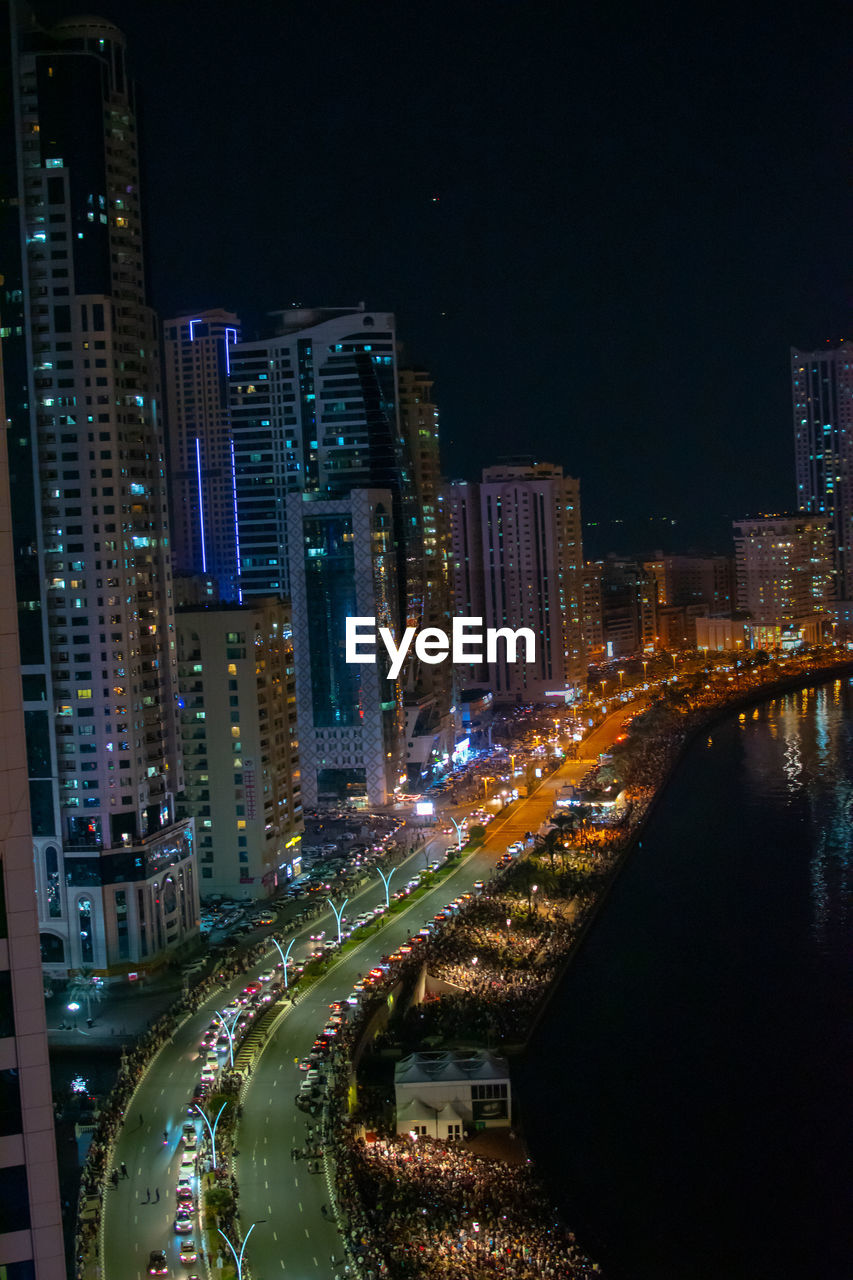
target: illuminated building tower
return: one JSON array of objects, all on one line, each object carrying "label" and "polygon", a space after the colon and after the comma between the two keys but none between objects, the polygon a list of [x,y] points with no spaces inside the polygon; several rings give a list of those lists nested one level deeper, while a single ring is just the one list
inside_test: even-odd
[{"label": "illuminated building tower", "polygon": [[244,606],[223,605],[181,610],[176,614],[185,782],[185,790],[178,800],[178,811],[195,820],[202,892],[253,898],[268,896],[294,873],[294,859],[298,859],[303,825],[296,729],[296,694],[290,609],[276,596]]},{"label": "illuminated building tower", "polygon": [[33,834],[43,961],[52,973],[83,968],[114,975],[140,966],[198,931],[198,902],[191,822],[175,823],[173,795],[183,787],[178,736],[177,671],[161,425],[157,320],[145,302],[134,96],[125,65],[125,39],[115,27],[96,18],[66,19],[48,32],[26,22],[13,29],[11,90],[16,147],[20,258],[8,208],[4,208],[3,251],[17,285],[8,295],[10,339],[6,402],[14,430],[15,543]]},{"label": "illuminated building tower", "polygon": [[321,494],[291,494],[287,500],[298,723],[303,802],[310,808],[320,802],[343,800],[360,806],[387,804],[401,781],[403,726],[399,685],[387,677],[389,663],[383,646],[377,646],[375,663],[347,663],[345,655],[346,617],[371,617],[400,635],[392,513],[393,495],[387,490],[355,489],[337,499]]},{"label": "illuminated building tower", "polygon": [[[464,481],[452,481],[444,487],[444,503],[449,529],[449,558],[448,565],[452,614],[465,617],[485,617],[485,596],[483,562],[483,534],[481,525],[480,484]],[[456,672],[461,684],[479,683],[487,678],[486,664],[470,664]]]},{"label": "illuminated building tower", "polygon": [[556,466],[519,460],[484,470],[480,490],[480,514],[483,544],[485,626],[495,628],[531,628],[536,636],[536,662],[508,662],[503,646],[498,661],[490,665],[490,685],[497,701],[544,702],[546,692],[568,689],[579,692],[585,680],[582,622],[582,560],[579,483]]},{"label": "illuminated building tower", "polygon": [[847,341],[837,347],[814,352],[791,351],[792,393],[798,510],[809,514],[830,516],[833,535],[836,591],[839,602],[853,600],[853,343]]},{"label": "illuminated building tower", "polygon": [[[404,508],[407,576],[407,621],[417,628],[436,627],[450,633],[450,596],[448,570],[449,540],[440,469],[438,409],[432,398],[433,380],[424,369],[399,369],[399,406],[401,430],[411,468],[410,503]],[[414,789],[438,766],[450,760],[455,743],[455,725],[450,712],[453,696],[453,668],[450,662],[433,665],[424,664],[413,658],[408,665],[405,694],[407,765],[410,784]]]},{"label": "illuminated building tower", "polygon": [[216,580],[222,601],[238,600],[237,571],[236,495],[234,479],[234,461],[227,392],[231,348],[239,341],[239,320],[234,314],[217,308],[164,321],[163,333],[173,573],[177,575],[207,575]]},{"label": "illuminated building tower", "polygon": [[831,517],[797,514],[758,517],[734,522],[737,608],[749,614],[755,647],[776,648],[784,641],[818,641],[827,625],[834,594],[834,553]]},{"label": "illuminated building tower", "polygon": [[402,508],[411,484],[398,418],[395,322],[392,314],[369,312],[361,308],[292,309],[276,313],[276,336],[261,341],[240,343],[230,354],[229,395],[235,455],[241,591],[244,599],[272,593],[290,595],[287,496],[298,491],[340,495],[357,488],[384,488],[392,492],[394,524],[391,536],[396,560],[400,615],[405,616],[406,557]]},{"label": "illuminated building tower", "polygon": [[[21,673],[12,546],[13,538],[5,430],[0,441],[0,829],[3,833],[0,848],[0,1058],[0,1274],[34,1280],[63,1280],[66,1274],[54,1128],[54,1118],[35,889]],[[0,421],[5,420],[3,388],[0,380]]]}]

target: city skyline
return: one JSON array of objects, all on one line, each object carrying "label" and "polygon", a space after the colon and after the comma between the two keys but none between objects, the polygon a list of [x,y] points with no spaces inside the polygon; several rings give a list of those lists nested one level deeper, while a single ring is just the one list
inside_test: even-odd
[{"label": "city skyline", "polygon": [[[222,3],[206,5],[203,25],[182,5],[105,0],[98,9],[127,33],[145,108],[144,159],[153,301],[163,315],[222,305],[242,315],[245,339],[265,330],[267,311],[291,304],[366,305],[396,312],[408,359],[431,368],[442,413],[446,474],[471,479],[500,456],[515,453],[518,429],[536,434],[538,454],[584,480],[586,537],[592,552],[724,547],[732,519],[747,511],[792,509],[790,416],[785,383],[789,346],[811,350],[846,336],[849,294],[844,282],[843,76],[833,24],[752,7],[731,28],[724,15],[663,13],[650,25],[639,15],[578,14],[492,9],[487,24],[473,5],[386,14],[376,30],[343,5],[318,13],[258,3],[242,25]],[[75,10],[66,0],[54,0],[38,12],[45,23]],[[212,68],[223,86],[214,97],[204,91]],[[699,476],[708,505],[694,502]],[[235,180],[218,181],[220,164]]]}]

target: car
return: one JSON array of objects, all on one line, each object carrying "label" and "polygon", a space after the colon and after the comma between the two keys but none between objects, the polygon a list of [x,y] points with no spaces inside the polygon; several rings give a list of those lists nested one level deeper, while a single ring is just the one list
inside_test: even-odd
[{"label": "car", "polygon": [[198,1141],[196,1132],[194,1130],[189,1133],[184,1133],[184,1145],[186,1150],[191,1151],[196,1149]]},{"label": "car", "polygon": [[174,1229],[176,1233],[183,1234],[192,1229],[192,1216],[188,1209],[181,1206],[177,1211],[174,1224]]},{"label": "car", "polygon": [[244,994],[251,996],[256,994],[261,990],[261,986],[259,982],[250,982],[244,989]]},{"label": "car", "polygon": [[275,922],[275,916],[267,912],[256,917],[256,924],[262,926],[272,926]]},{"label": "car", "polygon": [[329,952],[333,951],[337,949],[338,945],[337,941],[333,940],[326,940],[322,945],[322,950],[325,952]]},{"label": "car", "polygon": [[185,1205],[191,1209],[194,1204],[194,1194],[192,1188],[189,1184],[188,1180],[182,1178],[179,1182],[176,1192],[176,1197],[179,1203]]},{"label": "car", "polygon": [[474,882],[474,889],[478,891],[483,891],[485,887],[483,880],[478,880]]},{"label": "car", "polygon": [[354,990],[347,998],[346,1004],[352,1007],[358,1006],[360,1002],[360,993]]},{"label": "car", "polygon": [[180,1166],[180,1177],[190,1177],[195,1175],[196,1169],[196,1162],[195,1155],[187,1152],[182,1158]]},{"label": "car", "polygon": [[168,1275],[168,1265],[166,1255],[163,1250],[153,1250],[149,1252],[148,1269],[148,1274],[161,1276]]},{"label": "car", "polygon": [[306,1081],[310,1083],[315,1083],[321,1079],[321,1072],[316,1068],[309,1068],[306,1077]]},{"label": "car", "polygon": [[323,1028],[323,1035],[326,1036],[333,1037],[337,1035],[338,1028],[336,1026],[328,1025]]},{"label": "car", "polygon": [[186,1264],[194,1262],[198,1260],[198,1254],[193,1238],[188,1238],[181,1241],[179,1252],[179,1256],[182,1263]]},{"label": "car", "polygon": [[373,915],[376,917],[380,916],[386,913],[387,909],[386,905],[377,905],[373,910]]},{"label": "car", "polygon": [[303,1072],[308,1072],[310,1069],[310,1063],[309,1058],[303,1058],[298,1064],[298,1069]]},{"label": "car", "polygon": [[275,970],[271,969],[261,973],[258,976],[258,981],[265,983],[272,981],[275,976]]}]

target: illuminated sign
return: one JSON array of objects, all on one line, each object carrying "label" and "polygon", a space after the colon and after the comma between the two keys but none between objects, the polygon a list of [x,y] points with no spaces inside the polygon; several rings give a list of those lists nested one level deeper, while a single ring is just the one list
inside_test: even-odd
[{"label": "illuminated sign", "polygon": [[434,802],[430,801],[421,801],[416,803],[415,808],[416,815],[421,816],[430,816],[434,815],[435,809]]}]

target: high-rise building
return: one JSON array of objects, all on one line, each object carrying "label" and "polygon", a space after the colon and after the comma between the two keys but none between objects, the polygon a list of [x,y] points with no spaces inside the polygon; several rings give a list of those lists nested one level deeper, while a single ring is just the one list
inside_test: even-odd
[{"label": "high-rise building", "polygon": [[[433,380],[424,369],[399,369],[399,411],[401,431],[411,469],[411,484],[404,499],[404,517],[407,573],[406,622],[420,630],[431,626],[450,631],[450,589],[448,573],[449,539],[440,468],[438,409],[432,398]],[[452,663],[426,664],[412,656],[407,665],[404,694],[406,725],[407,769],[410,786],[417,787],[438,766],[452,758],[457,728],[451,709],[454,700]]]},{"label": "high-rise building", "polygon": [[451,481],[444,489],[445,506],[448,516],[450,545],[449,570],[452,611],[461,616],[483,616],[485,611],[485,594],[483,556],[483,536],[481,522],[479,482]]},{"label": "high-rise building", "polygon": [[[3,834],[0,850],[0,1188],[0,1272],[10,1280],[62,1280],[66,1273],[54,1128],[53,1101],[47,1039],[34,874],[27,763],[12,545],[13,536],[5,430],[0,437],[0,828]],[[0,422],[5,422],[3,387],[0,378]]]},{"label": "high-rise building", "polygon": [[483,542],[485,625],[491,628],[531,628],[536,638],[536,658],[534,663],[510,662],[506,646],[496,662],[489,664],[490,686],[497,701],[544,702],[546,692],[564,689],[580,691],[586,676],[582,629],[582,557],[579,482],[554,465],[519,461],[484,469],[480,491],[480,520]]},{"label": "high-rise building", "polygon": [[163,334],[173,572],[177,575],[210,575],[217,581],[222,601],[238,600],[238,584],[235,470],[227,390],[231,350],[240,338],[238,317],[220,308],[165,320]]},{"label": "high-rise building", "polygon": [[804,513],[830,516],[834,541],[834,568],[836,579],[836,595],[839,601],[853,601],[853,343],[846,341],[835,347],[810,353],[791,348],[791,370],[797,494],[797,509]]},{"label": "high-rise building", "polygon": [[126,68],[124,37],[112,24],[93,18],[63,20],[48,32],[26,22],[12,28],[12,95],[21,254],[13,241],[8,207],[1,227],[13,284],[8,293],[10,339],[7,396],[14,432],[16,578],[21,624],[25,710],[38,902],[44,963],[56,973],[85,968],[112,974],[149,962],[198,931],[192,822],[175,822],[174,796],[183,786],[178,734],[177,673],[161,416],[158,325],[145,300],[134,93]]},{"label": "high-rise building", "polygon": [[827,625],[834,596],[834,557],[832,516],[795,515],[765,516],[737,521],[733,523],[736,555],[737,608],[749,615],[755,644],[761,647],[775,647],[785,639],[818,640]]},{"label": "high-rise building", "polygon": [[600,563],[602,627],[605,657],[609,658],[630,656],[655,646],[659,640],[656,621],[658,577],[656,573],[637,561],[612,555]]},{"label": "high-rise building", "polygon": [[288,607],[276,596],[241,607],[223,605],[181,610],[176,615],[185,779],[185,790],[178,800],[178,812],[195,819],[201,892],[234,897],[267,897],[293,874],[294,860],[299,858],[303,825],[296,727],[296,697],[292,634]]},{"label": "high-rise building", "polygon": [[243,598],[292,593],[289,580],[290,535],[286,518],[288,494],[303,492],[342,495],[356,488],[382,488],[391,491],[393,502],[393,542],[400,617],[405,616],[406,560],[403,505],[412,484],[399,425],[395,324],[393,316],[360,308],[292,309],[276,313],[275,337],[238,344],[230,353],[229,399],[234,444],[241,589]]},{"label": "high-rise building", "polygon": [[393,536],[393,496],[389,491],[354,487],[347,495],[333,498],[322,494],[291,494],[287,500],[294,651],[296,656],[297,714],[303,802],[310,808],[319,802],[344,800],[360,806],[386,804],[404,779],[402,703],[399,684],[388,678],[389,663],[384,647],[377,643],[375,664],[346,662],[346,618],[354,617],[376,618],[376,627],[389,627],[397,637],[401,631]]},{"label": "high-rise building", "polygon": [[587,563],[582,569],[582,621],[584,649],[587,663],[601,662],[605,655],[603,632],[601,577],[601,565],[596,563]]}]

